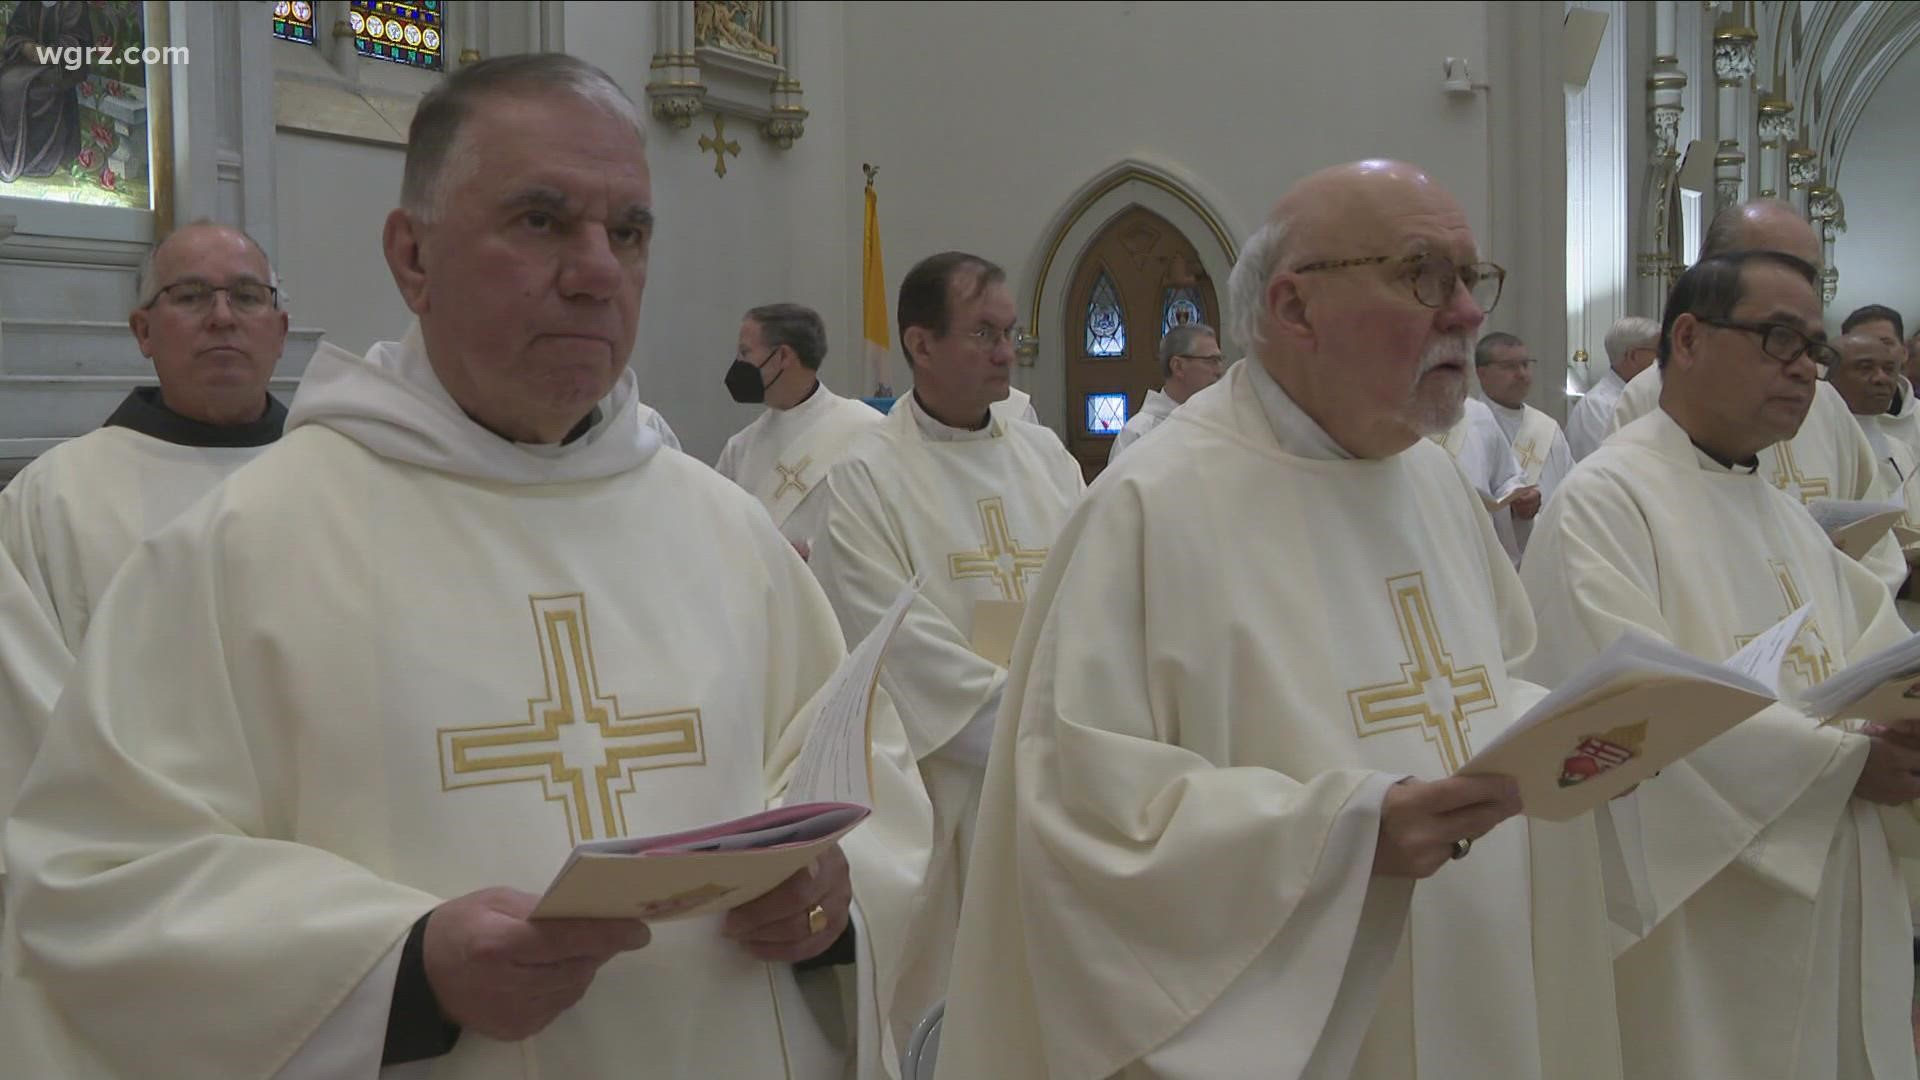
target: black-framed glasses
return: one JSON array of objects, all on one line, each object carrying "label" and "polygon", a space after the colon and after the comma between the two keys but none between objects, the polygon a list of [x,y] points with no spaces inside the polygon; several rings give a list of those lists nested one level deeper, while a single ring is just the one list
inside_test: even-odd
[{"label": "black-framed glasses", "polygon": [[[1410,281],[1416,301],[1430,308],[1443,308],[1452,298],[1456,285],[1464,285],[1477,306],[1485,313],[1490,313],[1497,304],[1503,289],[1506,271],[1494,263],[1482,262],[1460,265],[1442,255],[1418,254],[1399,259],[1403,266],[1402,275]],[[1368,257],[1322,261],[1295,268],[1294,273],[1308,273],[1395,262],[1395,256]]]},{"label": "black-framed glasses", "polygon": [[171,307],[203,314],[211,309],[217,294],[226,293],[230,310],[237,314],[246,315],[258,314],[277,305],[277,289],[264,283],[248,281],[226,286],[219,286],[199,281],[185,281],[172,284],[160,289],[146,307],[150,308],[164,298]]},{"label": "black-framed glasses", "polygon": [[1752,333],[1759,337],[1762,352],[1783,364],[1789,364],[1806,354],[1820,369],[1828,369],[1840,363],[1841,357],[1838,351],[1826,343],[1814,340],[1798,329],[1788,324],[1767,322],[1760,323],[1700,317],[1696,316],[1699,322],[1715,327]]},{"label": "black-framed glasses", "polygon": [[1216,353],[1209,355],[1185,354],[1175,354],[1174,359],[1183,359],[1200,363],[1213,368],[1224,368],[1225,364],[1224,355]]}]

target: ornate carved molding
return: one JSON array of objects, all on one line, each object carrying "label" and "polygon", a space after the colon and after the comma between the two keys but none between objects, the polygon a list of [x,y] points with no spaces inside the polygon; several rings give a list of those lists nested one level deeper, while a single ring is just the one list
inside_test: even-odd
[{"label": "ornate carved molding", "polygon": [[655,6],[658,48],[650,64],[652,74],[646,89],[651,115],[671,127],[686,130],[703,112],[742,118],[756,125],[765,139],[784,150],[804,135],[807,116],[798,71],[792,4],[773,0],[664,0]]}]

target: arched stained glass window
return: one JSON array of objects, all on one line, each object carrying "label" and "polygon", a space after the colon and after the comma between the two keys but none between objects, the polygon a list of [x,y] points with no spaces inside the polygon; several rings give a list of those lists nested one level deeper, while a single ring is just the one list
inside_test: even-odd
[{"label": "arched stained glass window", "polygon": [[1200,291],[1195,287],[1166,288],[1163,306],[1162,335],[1178,326],[1205,322]]},{"label": "arched stained glass window", "polygon": [[1091,357],[1118,357],[1125,356],[1127,333],[1117,290],[1110,275],[1103,268],[1095,283],[1087,305],[1085,351]]},{"label": "arched stained glass window", "polygon": [[311,45],[315,44],[313,5],[307,0],[276,0],[273,9],[273,36],[278,39]]},{"label": "arched stained glass window", "polygon": [[415,0],[409,3],[393,0],[352,0],[348,14],[359,55],[431,71],[442,71],[444,67],[442,56],[445,39],[445,4],[440,0]]}]

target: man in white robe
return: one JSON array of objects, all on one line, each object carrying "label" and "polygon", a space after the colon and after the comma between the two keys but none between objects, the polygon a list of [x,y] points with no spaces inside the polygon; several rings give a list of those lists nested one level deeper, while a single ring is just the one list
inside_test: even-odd
[{"label": "man in white robe", "polygon": [[736,352],[724,381],[735,402],[766,404],[763,414],[727,441],[716,464],[717,471],[757,496],[779,528],[805,559],[825,516],[825,474],[859,435],[882,424],[884,416],[865,402],[838,396],[817,377],[827,351],[826,326],[816,311],[794,304],[775,304],[752,309],[742,320]]},{"label": "man in white robe", "polygon": [[[0,547],[5,553],[6,660],[0,672],[6,708],[0,725],[0,818],[4,815],[30,763],[61,685],[107,585],[135,546],[279,439],[287,410],[266,387],[281,355],[288,327],[265,253],[244,232],[208,222],[196,222],[176,231],[155,247],[141,269],[138,304],[128,317],[136,344],[154,366],[158,385],[135,388],[98,430],[60,444],[29,464],[0,491]],[[50,631],[59,648],[43,648]]]},{"label": "man in white robe", "polygon": [[[1816,384],[1815,399],[1801,427],[1792,437],[1760,449],[1759,475],[1804,504],[1820,499],[1883,501],[1894,493],[1882,484],[1872,448],[1838,391],[1823,381]],[[1703,242],[1701,257],[1746,250],[1781,251],[1818,266],[1823,248],[1807,221],[1793,206],[1769,198],[1731,206],[1713,218]],[[1633,379],[1622,393],[1614,411],[1609,435],[1659,407],[1663,369],[1654,365]],[[1901,588],[1907,577],[1906,561],[1891,534],[1875,545],[1860,561],[1894,593]]]},{"label": "man in white robe", "polygon": [[1619,1078],[1597,841],[1590,820],[1530,829],[1509,779],[1449,775],[1544,693],[1507,676],[1534,638],[1518,580],[1460,470],[1421,435],[1449,427],[1467,394],[1474,331],[1497,297],[1499,271],[1480,262],[1463,210],[1420,171],[1398,162],[1365,162],[1316,173],[1284,198],[1235,263],[1231,305],[1252,354],[1167,421],[1155,452],[1129,455],[1101,477],[1059,538],[1022,631],[992,756],[939,1060],[940,1080],[1500,1077],[1504,1080]]},{"label": "man in white robe", "polygon": [[[754,500],[643,427],[630,368],[653,223],[642,116],[607,75],[569,56],[543,53],[468,64],[424,99],[412,122],[401,207],[387,218],[383,251],[416,326],[361,358],[327,347],[310,364],[280,444],[135,551],[105,598],[4,839],[16,906],[6,933],[8,1020],[65,1061],[31,1076],[367,1077],[403,1063],[448,1078],[601,1077],[642,1069],[675,1076],[837,1078],[845,1074],[836,1032],[813,1018],[799,992],[801,969],[898,935],[872,918],[847,935],[859,881],[847,869],[858,838],[722,917],[648,926],[632,920],[529,920],[529,912],[576,842],[677,830],[760,810],[776,797],[808,725],[798,718],[845,652],[831,612],[809,573]],[[891,710],[874,711],[876,821],[918,784]],[[862,1046],[863,1075],[878,1077],[879,1053]]]},{"label": "man in white robe", "polygon": [[[1643,1080],[1738,1076],[1744,1080],[1912,1080],[1916,1073],[1911,1016],[1910,915],[1899,862],[1920,854],[1910,803],[1920,795],[1920,754],[1912,737],[1825,726],[1783,704],[1770,707],[1656,776],[1606,810],[1624,851],[1619,874],[1607,884],[1627,943],[1615,966],[1627,1075]],[[1796,257],[1766,250],[1706,258],[1682,275],[1668,300],[1661,360],[1666,370],[1660,408],[1623,429],[1577,469],[1543,517],[1522,575],[1540,627],[1540,646],[1520,670],[1548,685],[1570,676],[1629,627],[1666,640],[1703,659],[1719,661],[1803,604],[1814,610],[1782,667],[1783,690],[1800,690],[1906,635],[1887,591],[1857,563],[1838,552],[1808,515],[1757,471],[1760,448],[1798,431],[1814,396],[1816,365],[1826,351],[1814,268]]]},{"label": "man in white robe", "polygon": [[1586,392],[1570,412],[1566,430],[1570,450],[1577,462],[1591,454],[1607,435],[1615,406],[1627,383],[1653,364],[1658,344],[1659,324],[1654,320],[1639,316],[1626,316],[1616,321],[1605,336],[1604,345],[1610,364],[1607,373]]},{"label": "man in white robe", "polygon": [[1139,410],[1127,421],[1110,446],[1109,463],[1135,442],[1160,425],[1181,404],[1219,379],[1225,368],[1216,330],[1203,323],[1193,322],[1174,327],[1162,337],[1158,351],[1164,379],[1162,389],[1149,391]]},{"label": "man in white robe", "polygon": [[[1476,375],[1492,412],[1522,471],[1527,484],[1540,492],[1541,506],[1550,501],[1555,490],[1574,463],[1565,433],[1549,415],[1525,403],[1532,386],[1535,361],[1522,339],[1500,331],[1485,335],[1476,346]],[[1523,516],[1509,507],[1509,522],[1517,549],[1524,555],[1534,515]]]},{"label": "man in white robe", "polygon": [[1445,431],[1428,436],[1454,457],[1480,497],[1502,547],[1516,567],[1522,556],[1514,525],[1516,510],[1529,517],[1538,512],[1541,500],[1539,489],[1530,485],[1512,447],[1489,406],[1470,396],[1464,403],[1460,419]]},{"label": "man in white robe", "polygon": [[1878,304],[1864,306],[1850,313],[1842,323],[1842,352],[1846,351],[1845,339],[1857,335],[1875,342],[1893,362],[1891,402],[1876,417],[1874,426],[1884,433],[1905,443],[1916,455],[1920,455],[1920,401],[1916,401],[1913,386],[1904,373],[1907,361],[1907,348],[1903,340],[1904,321],[1897,310]]},{"label": "man in white robe", "polygon": [[280,438],[287,411],[266,389],[283,351],[289,320],[277,300],[275,277],[263,251],[243,231],[212,223],[196,223],[177,231],[157,245],[142,273],[139,302],[128,318],[136,343],[154,367],[158,385],[135,388],[99,429],[54,447],[24,469],[0,494],[0,543],[51,619],[55,620],[70,651],[77,651],[95,606],[131,549]]},{"label": "man in white robe", "polygon": [[896,320],[915,383],[878,428],[858,441],[829,473],[826,519],[810,561],[850,641],[865,637],[903,585],[918,577],[922,587],[892,643],[881,681],[899,713],[933,803],[934,850],[926,896],[912,932],[916,946],[893,1017],[903,1032],[941,997],[959,910],[983,770],[1006,679],[1003,656],[985,640],[996,614],[1012,610],[1012,626],[1055,537],[1085,487],[1081,467],[1050,430],[996,413],[991,406],[1007,392],[1017,313],[1002,271],[987,260],[951,251],[924,259],[901,281]]}]

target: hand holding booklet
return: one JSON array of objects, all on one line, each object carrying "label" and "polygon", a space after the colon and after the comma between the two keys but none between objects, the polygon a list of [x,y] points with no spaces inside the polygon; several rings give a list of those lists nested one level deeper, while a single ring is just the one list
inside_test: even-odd
[{"label": "hand holding booklet", "polygon": [[1527,816],[1564,821],[1604,804],[1769,706],[1782,700],[1817,720],[1858,719],[1884,723],[1920,717],[1920,634],[1856,662],[1823,682],[1796,695],[1780,694],[1780,668],[1812,610],[1804,605],[1720,665],[1691,656],[1671,644],[1630,630],[1481,750],[1459,770],[1461,775],[1506,775],[1518,780]]},{"label": "hand holding booklet", "polygon": [[780,808],[690,830],[657,836],[588,842],[576,846],[534,909],[531,918],[636,918],[653,923],[724,912],[763,895],[809,864],[871,815],[869,716],[883,654],[918,589],[917,582],[904,589],[878,627],[850,655],[816,697],[819,703]]}]

